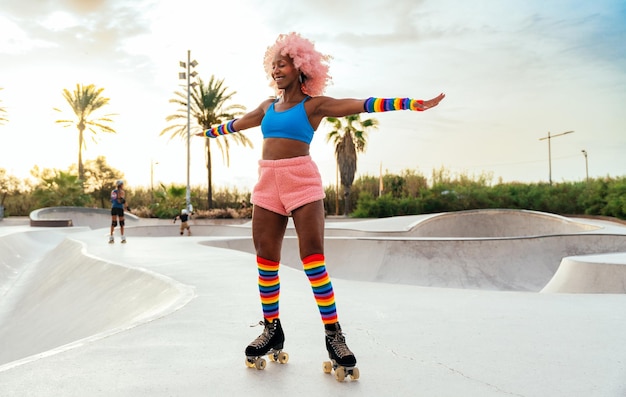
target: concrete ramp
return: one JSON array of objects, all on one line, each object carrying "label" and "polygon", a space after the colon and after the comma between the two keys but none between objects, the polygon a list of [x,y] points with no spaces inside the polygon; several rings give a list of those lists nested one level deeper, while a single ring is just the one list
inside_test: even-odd
[{"label": "concrete ramp", "polygon": [[[180,236],[180,221],[175,222],[167,221],[152,225],[147,225],[131,226],[126,229],[125,234],[130,237],[140,236],[143,237],[175,237]],[[200,224],[196,223],[192,220],[190,223],[191,232],[193,236],[251,236],[251,231],[249,227],[242,227],[238,225]],[[185,232],[183,237],[187,237]]]},{"label": "concrete ramp", "polygon": [[564,258],[561,262],[559,268],[550,281],[541,291],[547,293],[553,292],[566,293],[607,293],[622,294],[626,293],[626,253],[580,256]]},{"label": "concrete ramp", "polygon": [[[107,228],[111,226],[111,218],[110,209],[75,207],[64,207],[52,207],[42,208],[31,212],[30,216],[31,222],[35,222],[38,226],[45,226],[45,222],[50,220],[51,224],[55,221],[71,220],[71,226],[84,226],[92,229]],[[130,226],[138,224],[139,218],[131,213],[125,212],[125,218],[126,226]]]},{"label": "concrete ramp", "polygon": [[67,238],[46,254],[38,263],[30,265],[7,292],[0,303],[0,365],[58,348],[71,343],[78,343],[85,338],[94,339],[137,325],[168,313],[183,305],[190,300],[193,294],[190,288],[158,274],[122,266],[87,255],[81,243]]},{"label": "concrete ramp", "polygon": [[564,217],[553,214],[524,210],[492,209],[472,210],[438,214],[418,222],[407,234],[416,237],[449,237],[456,238],[485,237],[519,237],[578,233],[591,231],[599,229],[597,226],[576,222]]},{"label": "concrete ramp", "polygon": [[[328,237],[325,241],[325,250],[329,272],[333,277],[351,280],[366,281],[433,287],[539,292],[551,280],[564,257],[575,255],[626,251],[626,235],[583,235],[562,235],[538,237],[469,239],[382,238]],[[243,237],[233,238],[223,238],[203,241],[202,244],[255,253],[251,239]],[[296,269],[302,269],[296,237],[286,237],[283,246],[281,263]]]},{"label": "concrete ramp", "polygon": [[[476,210],[369,220],[335,220],[326,223],[325,253],[328,267],[333,277],[351,280],[404,284],[432,287],[540,292],[555,275],[563,258],[571,256],[626,252],[626,234],[618,225],[587,220],[575,220],[552,214],[522,210],[495,209],[491,210]],[[254,254],[253,244],[249,234],[211,234],[216,237],[201,242],[207,245],[239,250]],[[301,265],[294,225],[290,218],[282,251],[281,263],[299,270]]]},{"label": "concrete ramp", "polygon": [[40,231],[27,231],[19,233],[8,233],[4,235],[0,235],[0,303],[4,298],[4,296],[21,273],[27,266],[38,261],[49,251],[59,244],[65,237],[67,233],[55,233],[51,231]]}]

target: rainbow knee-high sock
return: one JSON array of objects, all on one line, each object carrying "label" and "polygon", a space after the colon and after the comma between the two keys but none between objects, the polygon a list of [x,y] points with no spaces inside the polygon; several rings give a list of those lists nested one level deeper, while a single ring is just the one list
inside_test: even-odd
[{"label": "rainbow knee-high sock", "polygon": [[332,284],[329,276],[326,270],[325,263],[325,259],[323,254],[314,254],[303,258],[303,264],[304,270],[310,282],[314,295],[319,310],[324,324],[333,324],[337,322],[337,314]]},{"label": "rainbow knee-high sock", "polygon": [[268,260],[257,256],[258,275],[258,283],[262,307],[264,319],[271,322],[275,319],[279,318],[279,305],[280,283],[278,272],[279,270],[279,262]]}]

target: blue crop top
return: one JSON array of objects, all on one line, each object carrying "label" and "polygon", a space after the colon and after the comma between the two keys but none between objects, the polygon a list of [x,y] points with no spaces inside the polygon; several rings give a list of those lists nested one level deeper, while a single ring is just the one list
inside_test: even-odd
[{"label": "blue crop top", "polygon": [[269,106],[261,123],[261,129],[264,138],[283,138],[292,139],[304,142],[308,144],[312,141],[314,130],[309,121],[303,103],[311,97],[308,96],[299,103],[291,108],[281,112],[275,111],[274,106],[278,99]]}]

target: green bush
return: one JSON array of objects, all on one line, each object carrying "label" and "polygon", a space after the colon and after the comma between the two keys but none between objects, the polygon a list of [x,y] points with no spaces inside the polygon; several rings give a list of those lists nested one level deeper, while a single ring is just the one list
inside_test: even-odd
[{"label": "green bush", "polygon": [[[360,218],[373,218],[492,208],[525,209],[567,215],[586,215],[607,216],[626,219],[626,177],[605,177],[582,182],[564,182],[551,185],[546,183],[522,183],[516,182],[492,184],[489,175],[469,176],[465,174],[455,175],[442,168],[433,172],[430,185],[427,178],[415,171],[405,170],[398,175],[386,174],[382,176],[382,191],[380,176],[362,176],[352,184],[351,207],[355,209],[349,216]],[[93,162],[88,162],[86,183],[78,180],[72,167],[69,171],[33,169],[33,175],[40,179],[37,183],[17,180],[0,168],[0,205],[5,206],[5,216],[25,216],[37,208],[60,205],[109,207],[110,203],[104,199],[121,173],[108,167],[104,159],[99,158]],[[186,206],[186,187],[172,184],[151,188],[128,186],[127,199],[135,214],[142,217],[173,218]],[[191,186],[191,201],[197,216],[211,218],[251,218],[250,192],[236,189],[214,189],[212,210],[208,210],[208,189],[204,186]],[[327,215],[343,214],[345,195],[333,186],[326,186],[325,191],[324,207]]]},{"label": "green bush", "polygon": [[374,192],[372,177],[357,180],[352,191],[366,190],[358,194],[352,194],[358,200],[355,209],[350,216],[354,217],[371,218],[456,211],[463,210],[495,208],[524,209],[567,215],[599,215],[626,219],[626,177],[597,179],[584,182],[565,182],[556,184],[538,183],[523,184],[518,182],[490,185],[488,178],[482,175],[472,179],[465,175],[455,178],[444,170],[439,170],[434,173],[432,187],[428,188],[421,187],[412,191],[407,191],[404,177],[385,176],[382,180],[390,182],[390,192],[381,196]]},{"label": "green bush", "polygon": [[622,219],[626,219],[626,178],[622,178],[621,180],[618,180],[608,186],[606,194],[606,205],[601,210],[601,214],[607,216],[616,217]]}]

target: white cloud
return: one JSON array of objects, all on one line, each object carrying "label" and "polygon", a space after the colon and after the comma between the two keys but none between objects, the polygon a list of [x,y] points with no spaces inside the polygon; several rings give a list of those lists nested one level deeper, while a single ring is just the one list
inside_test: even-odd
[{"label": "white cloud", "polygon": [[71,27],[75,27],[78,23],[77,19],[68,13],[61,11],[57,11],[44,18],[42,24],[44,27],[53,31],[57,31],[64,30]]}]

